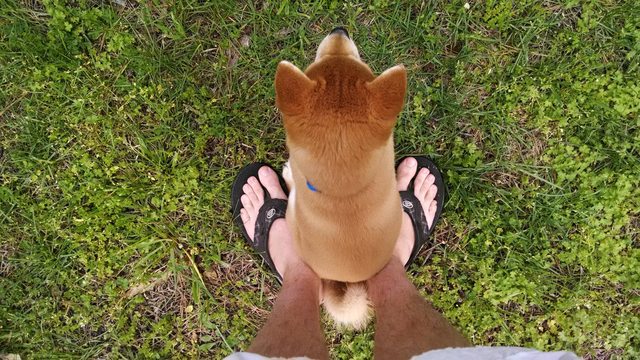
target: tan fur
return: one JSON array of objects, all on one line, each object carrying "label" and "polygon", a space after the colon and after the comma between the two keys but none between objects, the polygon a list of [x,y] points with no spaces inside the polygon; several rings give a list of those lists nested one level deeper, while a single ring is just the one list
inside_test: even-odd
[{"label": "tan fur", "polygon": [[373,308],[368,298],[366,286],[364,282],[354,283],[349,283],[330,281],[323,281],[324,302],[323,305],[339,327],[345,327],[359,330],[365,328],[373,312]]},{"label": "tan fur", "polygon": [[[277,106],[282,113],[290,155],[289,166],[285,173],[291,193],[287,215],[287,221],[292,231],[296,249],[308,265],[323,279],[352,283],[365,281],[379,271],[390,259],[399,231],[402,213],[394,174],[393,128],[404,101],[406,86],[406,72],[403,66],[396,66],[376,77],[367,65],[360,60],[356,47],[348,37],[337,34],[326,36],[320,45],[315,61],[303,72],[289,62],[281,62],[278,66],[275,82]],[[337,290],[341,285],[325,281],[325,296],[328,302],[335,305],[346,299],[347,291]],[[353,288],[351,294],[359,293],[360,307],[367,302],[366,293]],[[320,191],[313,192],[307,188],[307,181]]]}]

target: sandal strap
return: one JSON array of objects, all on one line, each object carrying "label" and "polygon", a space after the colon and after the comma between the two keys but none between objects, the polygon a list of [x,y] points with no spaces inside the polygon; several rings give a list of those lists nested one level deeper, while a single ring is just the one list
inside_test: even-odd
[{"label": "sandal strap", "polygon": [[282,276],[278,272],[269,253],[269,232],[273,223],[277,220],[285,217],[287,206],[287,201],[283,199],[265,198],[265,201],[259,210],[256,221],[254,234],[253,245],[256,250],[263,258],[265,262],[276,276],[279,282],[282,283]]},{"label": "sandal strap", "polygon": [[425,213],[419,200],[411,191],[406,191],[400,191],[401,203],[403,211],[408,214],[411,220],[414,231],[415,243],[408,261],[405,265],[405,269],[409,267],[413,262],[424,245],[427,241],[432,230],[429,228]]}]

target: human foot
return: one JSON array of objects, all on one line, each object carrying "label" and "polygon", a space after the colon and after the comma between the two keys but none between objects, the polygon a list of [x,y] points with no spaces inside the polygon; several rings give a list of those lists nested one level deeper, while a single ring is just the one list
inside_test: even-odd
[{"label": "human foot", "polygon": [[[267,166],[262,166],[258,171],[258,178],[251,176],[242,187],[243,194],[240,198],[243,207],[240,211],[240,215],[247,234],[250,240],[254,241],[257,221],[260,209],[265,203],[266,198],[287,200],[287,196],[281,186],[277,175],[274,170]],[[289,268],[300,260],[293,248],[293,243],[289,229],[284,218],[279,218],[273,222],[268,233],[268,252],[278,273],[283,277]],[[265,215],[269,218],[269,213]]]},{"label": "human foot", "polygon": [[[432,229],[438,210],[438,201],[436,200],[438,193],[438,187],[436,184],[436,177],[431,173],[427,167],[422,167],[418,172],[418,161],[412,157],[408,157],[399,164],[397,171],[397,187],[398,191],[410,190],[419,201],[424,213],[429,229]],[[407,264],[411,256],[415,243],[415,230],[411,219],[407,213],[403,211],[403,218],[400,233],[394,251],[394,255],[400,260],[401,264]],[[415,175],[415,178],[413,182],[412,189],[408,188]]]}]

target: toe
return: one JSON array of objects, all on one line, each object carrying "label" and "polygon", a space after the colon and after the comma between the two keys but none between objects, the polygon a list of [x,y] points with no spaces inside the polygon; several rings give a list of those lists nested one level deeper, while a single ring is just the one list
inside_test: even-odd
[{"label": "toe", "polygon": [[253,240],[255,228],[255,223],[256,209],[252,207],[252,205],[248,199],[248,195],[244,195],[240,198],[245,207],[240,210],[240,217],[244,225],[244,227],[249,238]]},{"label": "toe", "polygon": [[431,187],[435,183],[435,179],[434,175],[429,173],[429,171],[425,169],[426,170],[428,175],[426,177],[423,183],[422,183],[420,192],[422,195],[423,193],[426,198],[426,195],[429,191]]},{"label": "toe", "polygon": [[253,204],[247,194],[243,194],[240,199],[244,209],[245,209],[247,213],[251,213],[253,210],[254,209]]},{"label": "toe", "polygon": [[415,179],[414,184],[414,195],[419,198],[419,199],[424,198],[424,193],[422,192],[423,186],[429,174],[429,173],[428,169],[424,168],[422,168],[418,173]]},{"label": "toe", "polygon": [[410,182],[416,172],[417,164],[416,158],[411,157],[404,159],[398,167],[397,172],[397,190],[402,191],[407,190]]},{"label": "toe", "polygon": [[438,190],[436,185],[433,184],[428,187],[428,190],[425,197],[426,202],[430,202],[434,200],[437,194],[437,192]]},{"label": "toe", "polygon": [[255,177],[250,177],[248,180],[248,184],[252,189],[255,194],[257,199],[259,203],[263,203],[264,199],[264,191],[262,186],[259,182]]},{"label": "toe", "polygon": [[429,228],[431,228],[433,223],[434,217],[435,219],[435,214],[437,210],[437,203],[436,201],[432,201],[428,209],[426,216]]},{"label": "toe", "polygon": [[260,181],[266,189],[269,194],[272,198],[285,199],[287,198],[281,186],[277,175],[274,170],[267,166],[263,166],[259,171],[258,175]]},{"label": "toe", "polygon": [[242,221],[245,225],[250,219],[248,214],[246,210],[244,208],[240,210],[240,216],[242,220]]},{"label": "toe", "polygon": [[253,189],[249,184],[245,184],[243,187],[243,191],[248,198],[251,202],[253,206],[254,207],[258,207],[259,202],[256,194],[253,190]]}]

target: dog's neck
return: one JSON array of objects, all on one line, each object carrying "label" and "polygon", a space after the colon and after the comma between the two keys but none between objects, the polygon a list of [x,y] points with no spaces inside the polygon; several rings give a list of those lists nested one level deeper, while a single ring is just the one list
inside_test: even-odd
[{"label": "dog's neck", "polygon": [[339,197],[346,197],[363,192],[374,183],[376,178],[387,172],[393,173],[393,144],[391,140],[388,145],[360,155],[356,158],[334,158],[330,160],[294,146],[290,147],[292,171],[298,173],[299,179],[298,185],[310,193]]},{"label": "dog's neck", "polygon": [[320,191],[316,188],[307,180],[306,182],[307,188],[313,192],[318,192]]}]

